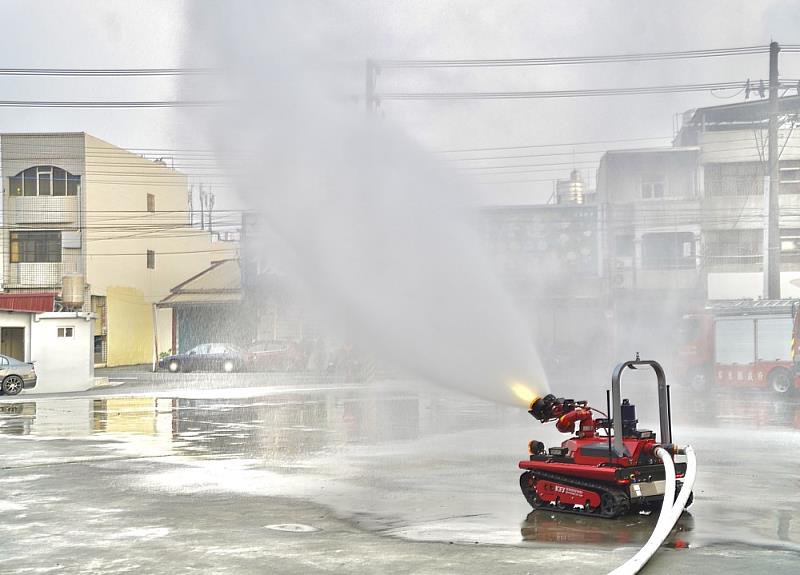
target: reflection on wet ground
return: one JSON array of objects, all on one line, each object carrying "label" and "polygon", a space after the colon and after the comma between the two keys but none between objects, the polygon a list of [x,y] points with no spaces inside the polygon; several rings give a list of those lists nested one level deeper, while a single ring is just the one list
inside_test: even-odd
[{"label": "reflection on wet ground", "polygon": [[[535,510],[528,515],[522,525],[521,532],[523,540],[545,543],[606,545],[623,546],[644,544],[652,533],[659,515],[655,513],[647,515],[632,515],[613,520],[569,514],[549,512],[545,510]],[[688,510],[681,517],[666,541],[666,545],[679,548],[688,547],[687,532],[692,531],[694,527],[694,518]]]},{"label": "reflection on wet ground", "polygon": [[[37,438],[81,439],[110,442],[109,452],[126,445],[127,453],[182,457],[204,473],[178,475],[179,489],[190,492],[202,480],[202,488],[228,488],[232,469],[240,470],[248,489],[259,487],[271,495],[297,495],[331,507],[360,525],[388,534],[412,539],[501,543],[633,546],[644,542],[652,530],[656,515],[607,520],[529,510],[517,487],[517,459],[526,457],[527,440],[537,438],[552,446],[566,437],[548,426],[541,426],[519,410],[420,386],[393,384],[371,384],[330,388],[318,387],[266,394],[228,393],[221,389],[216,397],[182,397],[180,392],[159,397],[145,395],[30,399],[26,396],[0,402],[0,433]],[[759,545],[786,542],[795,548],[799,545],[797,475],[800,470],[794,460],[782,461],[779,453],[800,445],[800,402],[764,394],[735,392],[693,397],[675,393],[675,434],[682,441],[692,441],[700,455],[700,471],[692,514],[685,514],[669,542],[676,547],[710,544],[722,539]],[[254,469],[291,478],[292,491],[280,491],[285,483],[253,473]],[[761,501],[765,492],[775,494],[776,500],[766,507]],[[157,486],[161,478],[154,477],[147,484]],[[216,462],[239,466],[220,468]]]},{"label": "reflection on wet ground", "polygon": [[285,461],[297,456],[304,457],[331,447],[418,439],[422,436],[498,425],[512,408],[495,406],[476,400],[462,399],[457,405],[433,394],[422,396],[401,391],[369,394],[337,391],[333,392],[303,393],[230,399],[220,398],[198,399],[194,398],[110,397],[100,399],[54,398],[0,403],[0,434],[80,437],[84,435],[109,434],[135,440],[136,436],[151,436],[164,440],[164,446],[188,455],[209,455],[217,457],[262,457],[266,460]]}]

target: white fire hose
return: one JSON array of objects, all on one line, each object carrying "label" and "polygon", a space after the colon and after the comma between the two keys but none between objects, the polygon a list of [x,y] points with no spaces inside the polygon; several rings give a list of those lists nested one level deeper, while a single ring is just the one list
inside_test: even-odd
[{"label": "white fire hose", "polygon": [[654,554],[669,535],[684,509],[692,490],[696,475],[696,458],[692,446],[687,446],[682,450],[687,459],[687,467],[682,486],[676,501],[675,498],[675,487],[676,481],[674,464],[670,454],[664,449],[660,447],[656,449],[655,455],[661,459],[665,468],[665,491],[661,511],[656,525],[650,537],[643,547],[630,559],[620,566],[609,573],[609,575],[632,575],[638,572]]}]

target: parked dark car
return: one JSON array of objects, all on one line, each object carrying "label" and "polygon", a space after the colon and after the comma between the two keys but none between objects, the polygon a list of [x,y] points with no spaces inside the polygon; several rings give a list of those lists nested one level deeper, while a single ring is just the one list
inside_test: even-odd
[{"label": "parked dark car", "polygon": [[216,371],[231,372],[241,370],[249,364],[248,355],[232,345],[224,343],[208,343],[199,345],[184,353],[165,356],[159,360],[159,367],[174,372],[199,370],[204,371]]},{"label": "parked dark car", "polygon": [[252,368],[258,371],[299,371],[307,369],[308,359],[308,353],[302,344],[285,341],[268,341],[264,342],[256,342],[249,347],[248,352]]},{"label": "parked dark car", "polygon": [[7,356],[0,355],[0,377],[2,392],[7,395],[17,395],[24,389],[36,387],[37,377],[33,363],[23,362]]}]

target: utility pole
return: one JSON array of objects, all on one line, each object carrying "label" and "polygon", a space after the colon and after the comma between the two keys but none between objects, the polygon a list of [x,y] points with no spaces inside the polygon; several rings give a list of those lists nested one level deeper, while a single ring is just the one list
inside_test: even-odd
[{"label": "utility pole", "polygon": [[780,284],[780,250],[781,246],[780,233],[779,176],[778,129],[778,114],[779,110],[778,93],[779,86],[778,65],[778,56],[780,49],[778,42],[770,42],[768,121],[768,159],[769,177],[766,203],[767,212],[764,247],[764,291],[763,295],[765,299],[780,299],[781,295]]},{"label": "utility pole", "polygon": [[365,92],[365,108],[367,113],[369,114],[377,111],[378,104],[378,100],[375,94],[376,85],[379,69],[374,60],[369,59],[366,61]]},{"label": "utility pole", "polygon": [[212,224],[212,214],[215,203],[215,194],[210,192],[207,195],[208,203],[207,207],[208,221],[208,231],[213,233]]},{"label": "utility pole", "polygon": [[206,193],[203,184],[200,184],[199,187],[200,211],[200,218],[201,230],[205,229],[204,209],[206,202]]},{"label": "utility pole", "polygon": [[194,219],[193,190],[194,186],[188,186],[188,202],[187,207],[188,205],[189,219],[189,227],[192,228],[194,224]]}]

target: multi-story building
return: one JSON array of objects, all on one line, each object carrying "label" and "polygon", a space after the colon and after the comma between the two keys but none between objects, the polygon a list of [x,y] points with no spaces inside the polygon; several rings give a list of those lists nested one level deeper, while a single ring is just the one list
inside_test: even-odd
[{"label": "multi-story building", "polygon": [[[604,275],[608,280],[609,311],[626,336],[615,338],[623,347],[651,339],[662,348],[674,346],[681,317],[703,308],[708,300],[763,297],[762,265],[767,177],[767,101],[759,100],[691,110],[685,114],[673,147],[609,151],[602,157],[597,175],[597,192],[603,241]],[[800,297],[800,171],[800,130],[795,133],[800,97],[794,96],[780,99],[779,166],[782,291],[784,297]]]},{"label": "multi-story building", "polygon": [[151,362],[157,333],[160,349],[170,348],[172,325],[171,309],[154,311],[153,304],[166,296],[172,286],[209,266],[212,261],[237,255],[235,244],[212,241],[212,235],[191,225],[187,208],[187,177],[160,161],[152,161],[84,133],[47,133],[39,134],[4,134],[0,137],[3,182],[2,275],[3,292],[60,292],[65,276],[78,276],[85,286],[82,310],[95,312],[95,363],[117,365]]},{"label": "multi-story building", "polygon": [[[608,152],[603,156],[598,172],[598,199],[604,214],[608,277],[612,289],[653,295],[660,291],[712,299],[757,298],[762,296],[763,280],[762,271],[764,228],[764,202],[768,171],[766,153],[767,101],[758,100],[692,110],[686,113],[674,147]],[[800,296],[800,288],[796,284],[800,277],[800,130],[794,131],[800,109],[800,96],[780,99],[779,149],[782,292],[787,296]]]},{"label": "multi-story building", "polygon": [[[768,178],[767,136],[768,126],[768,102],[764,99],[691,110],[683,115],[683,124],[676,138],[676,144],[696,146],[699,150],[697,176],[702,185],[702,206],[701,217],[704,245],[703,271],[707,281],[707,290],[709,299],[752,298],[761,297],[763,292],[764,201]],[[778,129],[780,226],[781,240],[781,290],[784,296],[797,297],[800,291],[796,283],[800,278],[800,130],[796,129],[800,110],[800,96],[791,96],[779,99]]]},{"label": "multi-story building", "polygon": [[605,276],[609,280],[609,291],[645,293],[655,297],[660,292],[686,290],[703,295],[702,280],[698,272],[701,243],[701,228],[699,216],[702,199],[697,174],[698,149],[694,147],[623,150],[608,151],[602,158],[598,170],[598,199],[602,212]]}]

